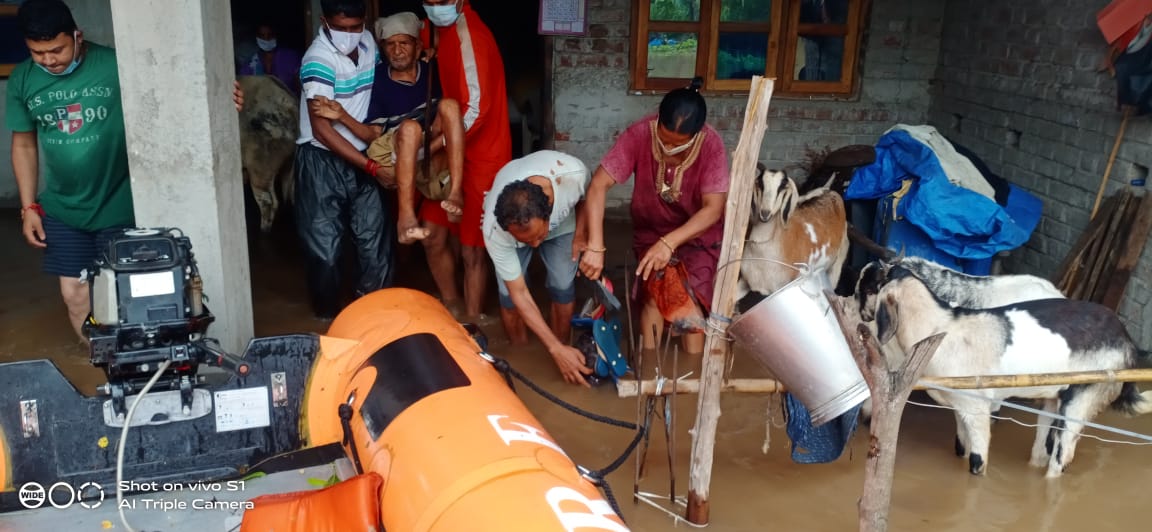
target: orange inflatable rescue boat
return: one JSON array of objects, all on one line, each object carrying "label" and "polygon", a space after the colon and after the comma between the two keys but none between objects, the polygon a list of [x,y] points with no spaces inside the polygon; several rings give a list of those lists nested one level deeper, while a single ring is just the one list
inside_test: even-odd
[{"label": "orange inflatable rescue boat", "polygon": [[396,288],[375,292],[356,301],[339,315],[323,338],[310,375],[301,416],[301,432],[311,447],[343,441],[348,452],[365,474],[376,473],[384,480],[379,493],[379,513],[385,530],[434,532],[628,530],[618,515],[522,403],[470,335],[435,298],[421,292]]}]

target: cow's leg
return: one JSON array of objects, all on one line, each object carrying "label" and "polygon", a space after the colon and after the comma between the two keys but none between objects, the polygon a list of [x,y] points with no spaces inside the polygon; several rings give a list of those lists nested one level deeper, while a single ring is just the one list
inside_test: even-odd
[{"label": "cow's leg", "polygon": [[267,186],[257,187],[257,181],[254,179],[252,183],[252,191],[260,211],[260,224],[261,232],[266,233],[270,231],[275,214],[276,205],[274,192],[270,188],[271,183],[267,182]]}]

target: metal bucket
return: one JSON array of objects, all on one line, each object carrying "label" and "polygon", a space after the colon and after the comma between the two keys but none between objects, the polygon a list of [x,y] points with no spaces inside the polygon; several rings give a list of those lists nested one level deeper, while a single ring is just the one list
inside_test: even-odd
[{"label": "metal bucket", "polygon": [[870,392],[823,293],[814,287],[805,292],[805,284],[814,280],[802,275],[783,288],[767,297],[737,319],[729,328],[731,335],[782,382],[786,388],[808,408],[813,426],[817,426],[834,419],[867,399]]}]

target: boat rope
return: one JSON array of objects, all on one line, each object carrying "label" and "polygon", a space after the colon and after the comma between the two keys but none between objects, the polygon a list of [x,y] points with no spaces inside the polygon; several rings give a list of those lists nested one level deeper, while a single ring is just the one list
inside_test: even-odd
[{"label": "boat rope", "polygon": [[364,472],[357,448],[354,440],[351,425],[351,420],[353,416],[353,407],[348,403],[341,403],[338,408],[338,415],[342,426],[343,438],[341,444],[347,446],[351,451],[354,465],[358,474],[363,474]]},{"label": "boat rope", "polygon": [[512,377],[520,381],[542,397],[571,412],[597,422],[636,431],[635,436],[622,454],[606,467],[596,470],[592,470],[578,465],[577,467],[582,476],[598,487],[603,491],[608,503],[623,521],[623,514],[605,477],[620,467],[632,453],[646,434],[646,427],[640,426],[635,423],[616,419],[598,414],[582,409],[563,400],[536,384],[514,368],[507,360],[496,357],[488,353],[481,353],[481,356],[487,360],[502,374],[512,388]]}]

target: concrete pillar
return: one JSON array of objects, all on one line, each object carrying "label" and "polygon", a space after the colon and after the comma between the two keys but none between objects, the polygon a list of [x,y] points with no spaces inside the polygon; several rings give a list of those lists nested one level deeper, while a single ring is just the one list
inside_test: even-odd
[{"label": "concrete pillar", "polygon": [[238,120],[232,97],[234,70],[229,0],[111,0],[114,28],[137,225],[144,227],[179,227],[191,238],[211,310],[217,319],[208,331],[229,351],[240,354],[254,331],[241,173]]}]

